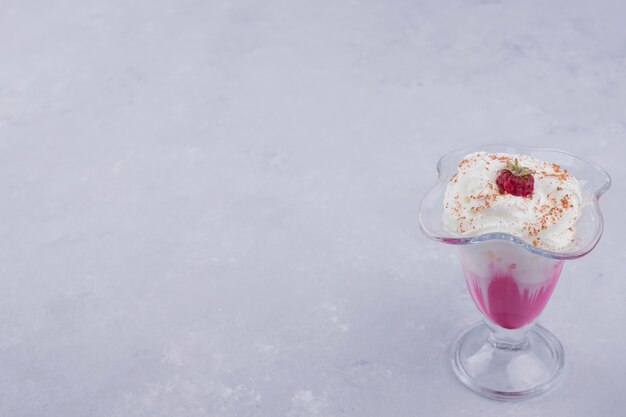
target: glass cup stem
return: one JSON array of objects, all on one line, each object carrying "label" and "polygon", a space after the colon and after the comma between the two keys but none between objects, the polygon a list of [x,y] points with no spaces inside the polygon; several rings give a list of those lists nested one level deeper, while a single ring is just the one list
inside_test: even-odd
[{"label": "glass cup stem", "polygon": [[484,320],[490,330],[489,341],[494,348],[509,350],[527,350],[530,346],[529,331],[533,328],[533,323],[516,329],[507,329],[496,325],[488,320]]}]

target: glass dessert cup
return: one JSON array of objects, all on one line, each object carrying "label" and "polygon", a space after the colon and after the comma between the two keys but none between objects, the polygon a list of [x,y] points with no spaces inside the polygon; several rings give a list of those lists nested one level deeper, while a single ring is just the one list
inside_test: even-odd
[{"label": "glass dessert cup", "polygon": [[[484,321],[463,332],[452,347],[452,367],[459,380],[469,388],[486,397],[505,400],[531,397],[545,392],[555,385],[564,368],[564,353],[561,342],[550,332],[535,322],[549,300],[559,278],[565,261],[579,258],[590,252],[597,244],[602,234],[603,220],[599,205],[599,197],[610,188],[610,179],[607,173],[596,164],[562,151],[510,145],[493,145],[456,150],[445,155],[437,163],[438,181],[424,198],[419,211],[420,228],[428,237],[457,247],[468,290],[475,304],[484,317]],[[570,247],[561,251],[544,250],[507,233],[487,233],[470,236],[463,236],[448,232],[442,222],[445,189],[460,162],[466,155],[478,151],[525,154],[559,165],[580,181],[583,194],[581,215],[576,224],[576,238]]]}]

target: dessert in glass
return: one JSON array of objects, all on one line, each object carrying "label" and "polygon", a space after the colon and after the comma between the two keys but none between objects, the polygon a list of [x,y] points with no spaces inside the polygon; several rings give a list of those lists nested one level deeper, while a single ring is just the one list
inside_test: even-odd
[{"label": "dessert in glass", "polygon": [[461,149],[444,155],[437,164],[438,181],[424,198],[419,211],[420,228],[428,237],[457,247],[464,276],[471,297],[485,320],[465,331],[454,344],[451,363],[456,375],[466,386],[484,396],[497,399],[519,399],[541,394],[554,386],[563,370],[564,356],[562,345],[554,335],[536,322],[554,290],[565,261],[582,257],[595,247],[602,234],[603,220],[598,201],[611,184],[607,173],[595,163],[562,151],[510,145],[492,145],[473,149]]}]

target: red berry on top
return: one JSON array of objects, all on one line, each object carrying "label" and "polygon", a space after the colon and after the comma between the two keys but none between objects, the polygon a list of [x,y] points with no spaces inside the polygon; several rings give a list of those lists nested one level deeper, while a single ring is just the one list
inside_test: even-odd
[{"label": "red berry on top", "polygon": [[520,166],[518,161],[516,158],[514,162],[508,161],[506,168],[499,171],[496,178],[496,183],[501,194],[508,193],[517,196],[527,197],[532,195],[534,188],[534,171],[528,168]]}]

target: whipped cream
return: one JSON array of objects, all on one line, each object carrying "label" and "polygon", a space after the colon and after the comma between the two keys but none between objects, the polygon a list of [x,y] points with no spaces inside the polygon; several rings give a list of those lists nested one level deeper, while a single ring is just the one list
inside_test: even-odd
[{"label": "whipped cream", "polygon": [[[492,232],[501,232],[511,234],[529,242],[538,247],[550,250],[560,250],[572,245],[575,240],[575,224],[581,212],[582,192],[579,182],[564,169],[558,166],[527,155],[498,153],[476,152],[464,158],[447,186],[444,199],[443,223],[447,230],[453,233],[468,236]],[[496,181],[498,172],[507,167],[507,161],[517,158],[520,165],[534,170],[534,190],[531,196],[523,197],[500,193]]]}]

